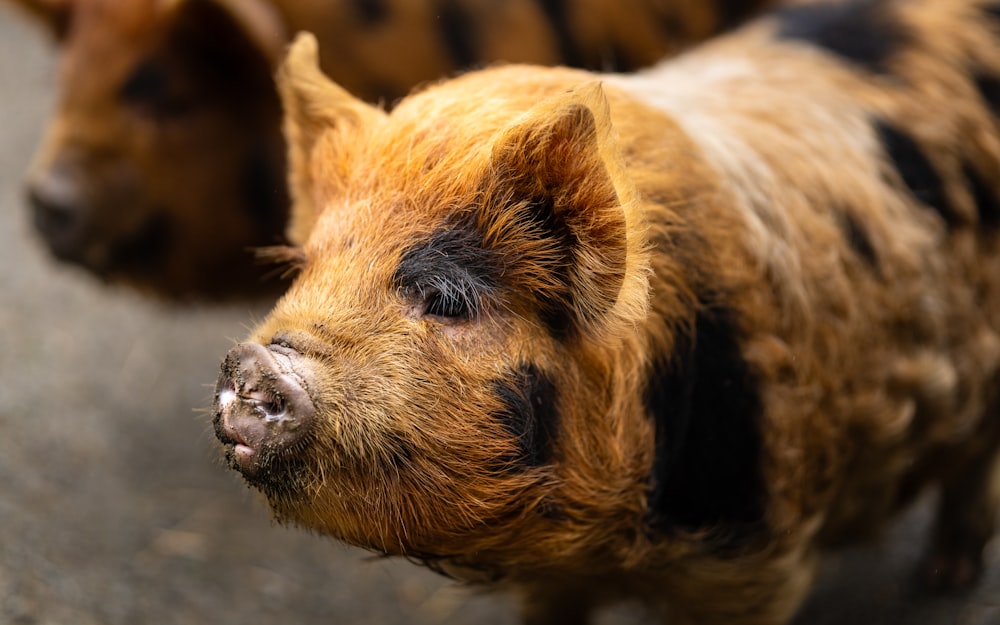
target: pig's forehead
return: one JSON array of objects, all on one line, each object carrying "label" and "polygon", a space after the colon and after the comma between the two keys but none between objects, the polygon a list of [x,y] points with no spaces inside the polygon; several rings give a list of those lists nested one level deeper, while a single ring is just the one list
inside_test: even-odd
[{"label": "pig's forehead", "polygon": [[332,185],[334,190],[322,205],[318,224],[311,237],[328,244],[336,240],[410,241],[432,234],[454,213],[483,205],[483,192],[495,172],[491,166],[491,155],[496,143],[527,104],[505,109],[447,97],[437,90],[403,102],[380,127],[362,135],[363,139],[313,154],[313,176],[332,175],[323,158],[343,159],[351,163],[346,186]]},{"label": "pig's forehead", "polygon": [[75,0],[73,21],[80,32],[93,37],[102,36],[116,36],[126,40],[138,40],[149,33],[157,27],[158,22],[166,22],[163,18],[165,1],[160,0]]},{"label": "pig's forehead", "polygon": [[376,222],[387,219],[407,221],[429,219],[476,202],[484,184],[491,177],[490,158],[494,138],[489,134],[473,139],[453,140],[462,129],[442,123],[418,129],[406,128],[404,132],[375,137],[354,156],[353,170],[343,191],[334,192],[326,209],[333,211],[347,211],[364,215],[367,222]]},{"label": "pig's forehead", "polygon": [[455,197],[447,201],[431,195],[411,196],[376,193],[369,196],[351,196],[347,199],[330,201],[323,209],[305,247],[310,257],[338,256],[348,252],[352,255],[359,253],[375,256],[391,256],[414,243],[428,238],[447,224],[449,216],[458,211],[468,210],[476,201],[470,197]]},{"label": "pig's forehead", "polygon": [[165,26],[164,20],[157,12],[156,4],[151,0],[140,0],[128,2],[107,0],[79,0],[74,6],[73,22],[63,63],[63,83],[81,82],[88,85],[95,81],[107,81],[131,66],[135,59],[154,47],[162,37],[161,31]]}]

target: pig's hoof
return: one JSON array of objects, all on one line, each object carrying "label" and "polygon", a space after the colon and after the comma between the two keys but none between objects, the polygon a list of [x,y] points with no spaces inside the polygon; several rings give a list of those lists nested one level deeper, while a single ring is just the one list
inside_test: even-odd
[{"label": "pig's hoof", "polygon": [[302,357],[293,350],[275,346],[268,348],[256,343],[245,343],[234,347],[226,357],[216,388],[214,425],[216,434],[220,441],[227,445],[227,458],[231,466],[248,478],[257,477],[272,462],[302,440],[310,430],[315,414],[313,403],[306,389],[307,383],[295,368],[295,362]]}]

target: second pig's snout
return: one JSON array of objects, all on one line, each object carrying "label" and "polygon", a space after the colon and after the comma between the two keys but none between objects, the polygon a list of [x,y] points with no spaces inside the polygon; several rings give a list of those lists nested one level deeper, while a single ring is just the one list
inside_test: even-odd
[{"label": "second pig's snout", "polygon": [[61,167],[35,175],[28,184],[26,191],[28,201],[32,209],[33,219],[36,230],[45,240],[56,257],[64,261],[85,262],[88,248],[91,243],[93,222],[90,210],[78,178],[65,167]]},{"label": "second pig's snout", "polygon": [[308,437],[314,423],[315,408],[308,391],[308,381],[296,368],[296,364],[304,358],[292,349],[274,345],[268,347],[255,343],[243,343],[231,349],[226,358],[216,387],[214,427],[218,439],[228,446],[227,457],[231,465],[248,478],[254,478],[270,463],[288,453],[294,447]]}]

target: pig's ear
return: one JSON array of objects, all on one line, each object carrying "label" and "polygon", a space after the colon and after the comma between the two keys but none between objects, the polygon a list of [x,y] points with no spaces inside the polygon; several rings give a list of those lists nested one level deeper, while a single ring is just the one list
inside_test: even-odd
[{"label": "pig's ear", "polygon": [[20,7],[41,24],[58,40],[62,40],[68,31],[71,19],[73,7],[73,0],[11,0],[15,6]]},{"label": "pig's ear", "polygon": [[512,222],[519,233],[512,237],[514,251],[535,266],[528,268],[520,291],[534,292],[541,319],[557,334],[570,334],[580,329],[592,339],[598,339],[639,321],[646,313],[648,302],[648,260],[643,222],[641,218],[635,188],[625,174],[612,129],[609,106],[600,83],[594,82],[535,105],[521,121],[504,133],[492,149],[490,211]]},{"label": "pig's ear", "polygon": [[158,0],[162,11],[174,13],[182,17],[190,16],[197,20],[201,12],[207,8],[221,10],[264,57],[272,67],[278,63],[288,40],[288,33],[284,22],[274,4],[265,0]]},{"label": "pig's ear", "polygon": [[[352,143],[351,138],[381,123],[386,116],[383,111],[356,98],[330,80],[319,68],[317,41],[311,33],[300,33],[291,46],[277,77],[284,113],[284,129],[289,158],[289,181],[293,199],[292,217],[286,232],[289,241],[297,245],[303,244],[316,221],[324,199],[339,192],[347,174],[347,160],[337,149]],[[313,162],[313,153],[319,143],[325,147],[322,162]]]}]

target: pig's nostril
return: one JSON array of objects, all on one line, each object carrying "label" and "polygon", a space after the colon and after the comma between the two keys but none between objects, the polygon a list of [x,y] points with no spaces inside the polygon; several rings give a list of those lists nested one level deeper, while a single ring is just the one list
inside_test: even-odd
[{"label": "pig's nostril", "polygon": [[271,422],[280,421],[288,417],[287,404],[281,397],[264,395],[262,396],[252,396],[245,399],[254,406],[255,410],[262,415],[266,422]]}]

